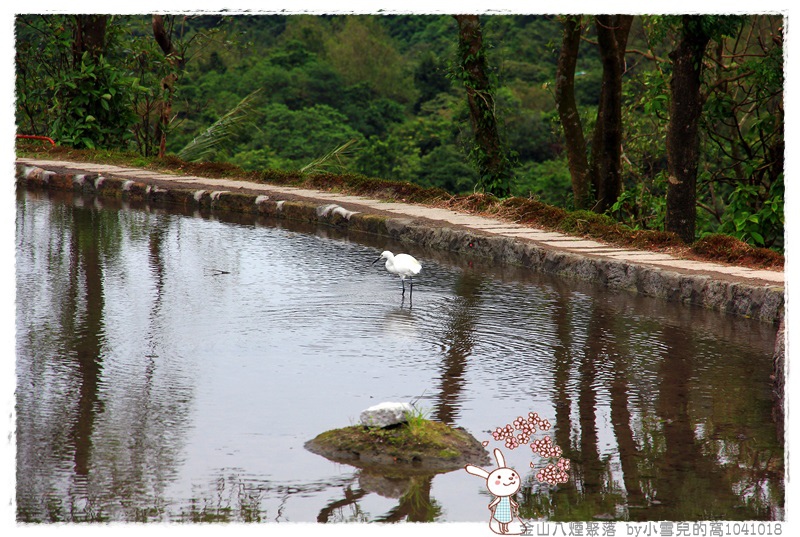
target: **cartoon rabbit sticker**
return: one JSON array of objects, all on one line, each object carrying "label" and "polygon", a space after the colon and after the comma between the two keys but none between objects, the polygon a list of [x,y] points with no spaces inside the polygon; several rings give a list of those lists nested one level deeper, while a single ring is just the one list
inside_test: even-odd
[{"label": "cartoon rabbit sticker", "polygon": [[[486,479],[487,488],[495,497],[488,507],[492,514],[490,521],[490,529],[496,533],[503,535],[518,535],[524,532],[525,528],[516,516],[520,507],[513,497],[519,490],[521,486],[521,478],[519,474],[506,466],[505,459],[500,449],[495,448],[494,453],[498,467],[490,473],[485,469],[467,464],[464,469],[471,474]],[[509,525],[516,517],[519,524],[519,528],[510,529]]]}]

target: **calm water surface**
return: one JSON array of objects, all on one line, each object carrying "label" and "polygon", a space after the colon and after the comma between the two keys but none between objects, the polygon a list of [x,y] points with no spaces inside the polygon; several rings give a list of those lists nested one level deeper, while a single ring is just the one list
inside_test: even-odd
[{"label": "calm water surface", "polygon": [[[458,425],[505,451],[507,459],[527,480],[519,496],[523,517],[556,520],[632,520],[784,519],[783,445],[777,439],[769,392],[774,326],[592,287],[353,234],[280,222],[169,213],[68,196],[19,191],[17,209],[17,517],[19,521],[255,521],[266,522],[431,520],[436,521],[487,521],[485,482],[462,471],[399,480],[335,463],[304,450],[304,443],[323,431],[355,424],[362,409],[382,401],[413,401],[435,419]],[[543,465],[526,445],[511,451],[492,439],[490,432],[533,410],[554,423],[548,433],[572,461],[569,484],[552,487],[539,485],[529,464]],[[411,252],[424,264],[412,297],[401,298],[398,280],[372,261],[385,249]]]}]

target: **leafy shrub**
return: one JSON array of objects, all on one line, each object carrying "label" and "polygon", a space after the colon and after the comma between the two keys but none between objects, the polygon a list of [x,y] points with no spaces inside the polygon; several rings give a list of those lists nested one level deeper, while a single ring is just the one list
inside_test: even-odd
[{"label": "leafy shrub", "polygon": [[762,200],[763,196],[759,196],[758,187],[748,184],[738,185],[730,195],[725,220],[720,228],[721,232],[730,234],[743,241],[758,247],[767,247],[778,246],[781,250],[783,246],[784,217],[783,180],[774,182],[767,197]]},{"label": "leafy shrub", "polygon": [[131,138],[130,128],[135,119],[130,103],[128,89],[131,85],[121,72],[100,56],[94,61],[87,51],[83,56],[79,70],[64,71],[52,81],[53,89],[53,102],[50,111],[53,119],[50,129],[50,136],[59,143],[78,148],[124,147],[127,140]]}]

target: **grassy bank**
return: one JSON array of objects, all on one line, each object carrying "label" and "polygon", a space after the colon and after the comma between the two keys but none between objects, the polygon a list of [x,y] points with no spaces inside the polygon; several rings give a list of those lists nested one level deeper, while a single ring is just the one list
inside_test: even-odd
[{"label": "grassy bank", "polygon": [[489,216],[516,223],[593,239],[614,245],[669,253],[677,257],[757,268],[782,269],[785,256],[772,250],[754,247],[730,236],[717,234],[704,237],[689,245],[684,244],[675,234],[656,230],[636,230],[617,222],[608,216],[586,211],[570,211],[542,203],[534,199],[514,197],[503,199],[480,193],[463,196],[452,195],[441,189],[424,188],[414,184],[367,177],[362,175],[325,173],[304,175],[297,171],[264,170],[247,171],[227,163],[195,163],[183,161],[173,156],[162,158],[145,158],[138,155],[96,150],[77,150],[61,147],[46,147],[38,143],[24,142],[17,145],[17,154],[21,157],[91,162],[136,167],[167,173],[194,175],[212,178],[239,179],[271,184],[301,187],[446,208],[479,215]]}]

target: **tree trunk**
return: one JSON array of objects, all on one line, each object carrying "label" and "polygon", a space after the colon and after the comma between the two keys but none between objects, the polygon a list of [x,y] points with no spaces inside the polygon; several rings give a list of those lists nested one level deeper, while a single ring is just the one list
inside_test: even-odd
[{"label": "tree trunk", "polygon": [[615,203],[621,191],[622,91],[622,76],[624,72],[624,56],[629,32],[633,19],[633,15],[599,15],[595,18],[598,35],[598,41],[603,67],[603,78],[595,128],[592,139],[591,162],[586,156],[586,143],[574,95],[574,76],[580,41],[580,16],[568,16],[563,19],[564,28],[561,49],[558,60],[555,96],[557,109],[564,132],[568,161],[571,176],[575,207],[581,209],[592,209],[603,213]]},{"label": "tree trunk", "polygon": [[72,54],[73,52],[73,66],[76,68],[80,66],[83,54],[87,51],[93,59],[96,59],[105,52],[105,40],[108,15],[74,15],[74,21]]},{"label": "tree trunk", "polygon": [[703,104],[701,89],[702,60],[710,37],[702,28],[700,16],[684,14],[681,39],[676,49],[670,54],[673,64],[673,72],[670,84],[671,88],[670,118],[666,139],[669,177],[668,182],[665,227],[667,231],[676,232],[685,243],[694,243],[696,220],[696,184],[699,155],[698,126]]},{"label": "tree trunk", "polygon": [[633,15],[597,15],[595,19],[599,48],[603,69],[601,92],[592,144],[591,164],[590,171],[596,199],[594,210],[601,213],[609,209],[616,201],[622,191],[621,160],[622,126],[621,110],[622,106],[622,78],[625,68],[624,58],[628,35],[633,19]]},{"label": "tree trunk", "polygon": [[586,143],[575,99],[574,86],[574,78],[581,33],[581,16],[565,16],[562,21],[563,25],[562,45],[558,59],[555,88],[555,97],[557,110],[564,132],[568,164],[571,176],[574,204],[577,209],[588,209],[593,205],[586,148]]},{"label": "tree trunk", "polygon": [[161,98],[159,120],[155,129],[155,135],[159,143],[158,157],[165,157],[167,132],[171,119],[174,94],[174,86],[178,78],[177,70],[182,69],[184,65],[184,58],[176,50],[172,43],[171,32],[172,24],[169,25],[169,29],[165,28],[163,15],[152,15],[152,26],[154,37],[164,54],[168,64],[174,69],[161,80]]},{"label": "tree trunk", "polygon": [[172,105],[174,97],[174,85],[178,78],[175,73],[170,73],[161,80],[161,97],[159,105],[159,119],[155,129],[155,136],[159,143],[158,158],[164,158],[166,151],[166,143],[168,127],[171,121],[172,113]]},{"label": "tree trunk", "polygon": [[152,26],[154,37],[165,56],[168,56],[174,52],[174,50],[171,39],[171,33],[164,27],[164,17],[161,15],[152,15]]},{"label": "tree trunk", "polygon": [[464,85],[466,89],[471,121],[477,146],[475,150],[481,182],[479,186],[490,193],[502,197],[510,194],[510,165],[499,136],[497,122],[494,110],[495,106],[491,83],[487,74],[488,66],[482,44],[482,36],[479,18],[475,15],[454,15],[459,27],[459,51]]}]

